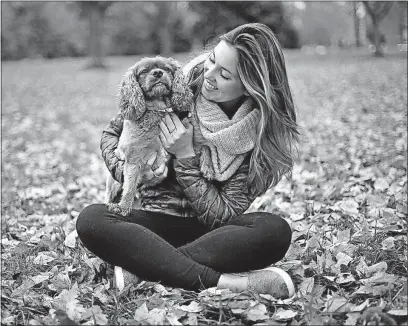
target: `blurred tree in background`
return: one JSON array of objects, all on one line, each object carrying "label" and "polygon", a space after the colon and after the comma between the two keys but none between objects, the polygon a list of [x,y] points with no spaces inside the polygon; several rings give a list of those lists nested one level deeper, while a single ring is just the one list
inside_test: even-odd
[{"label": "blurred tree in background", "polygon": [[[59,2],[11,1],[1,3],[1,24],[2,60],[42,57],[49,58],[91,55],[91,66],[103,66],[103,55],[114,55],[167,54],[188,51],[202,46],[206,41],[227,31],[243,23],[252,22],[262,22],[269,26],[276,34],[284,48],[298,48],[304,45],[317,45],[330,46],[342,44],[358,43],[355,37],[360,37],[360,43],[365,44],[366,37],[374,39],[371,24],[365,22],[368,14],[359,18],[346,2],[258,1],[211,1],[171,2],[151,1],[147,2],[109,1]],[[392,9],[385,19],[381,13],[376,20],[377,28],[383,18],[381,26],[388,41],[395,38],[403,39],[406,34],[406,15],[399,8],[395,13]],[[365,8],[360,0],[357,7]],[[373,7],[373,13],[378,11]]]},{"label": "blurred tree in background", "polygon": [[94,68],[100,68],[105,67],[103,60],[104,52],[102,40],[102,35],[104,28],[104,23],[107,10],[113,3],[109,1],[83,1],[79,2],[74,2],[73,5],[76,6],[79,11],[79,17],[88,20],[88,42],[89,46],[88,53],[92,60],[89,67]]},{"label": "blurred tree in background", "polygon": [[176,52],[187,52],[195,46],[202,45],[208,37],[218,35],[245,22],[263,22],[273,29],[284,47],[299,47],[297,33],[290,21],[290,17],[285,16],[284,6],[279,2],[118,2],[90,1],[74,2],[2,2],[2,60],[38,57],[52,58],[66,56],[80,56],[89,55],[92,60],[90,66],[99,67],[104,66],[103,55],[150,54],[160,53],[166,55]]},{"label": "blurred tree in background", "polygon": [[2,60],[12,59],[33,58],[38,57],[51,58],[65,56],[80,56],[85,55],[86,42],[83,31],[86,29],[83,23],[79,21],[76,13],[71,11],[65,3],[51,2],[13,2],[1,2],[1,37],[2,47],[1,56]]},{"label": "blurred tree in background", "polygon": [[377,1],[363,1],[363,3],[367,13],[371,20],[371,28],[367,32],[367,36],[375,47],[374,56],[384,56],[381,44],[386,42],[384,34],[380,31],[379,27],[384,18],[386,17],[390,10],[393,5],[393,2]]},{"label": "blurred tree in background", "polygon": [[198,14],[200,18],[194,27],[194,34],[204,42],[210,37],[218,36],[244,23],[257,22],[262,22],[271,28],[277,36],[282,45],[287,48],[299,48],[300,46],[297,32],[291,23],[290,18],[285,13],[285,7],[281,2],[273,1],[267,1],[263,2],[259,1],[194,1],[189,3],[189,7]]}]

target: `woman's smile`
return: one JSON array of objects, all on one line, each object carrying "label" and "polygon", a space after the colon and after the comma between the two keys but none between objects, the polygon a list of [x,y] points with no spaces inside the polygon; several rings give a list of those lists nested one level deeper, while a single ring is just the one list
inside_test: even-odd
[{"label": "woman's smile", "polygon": [[217,87],[216,87],[211,83],[207,80],[209,79],[205,79],[204,84],[207,89],[207,90],[212,91],[217,90]]}]

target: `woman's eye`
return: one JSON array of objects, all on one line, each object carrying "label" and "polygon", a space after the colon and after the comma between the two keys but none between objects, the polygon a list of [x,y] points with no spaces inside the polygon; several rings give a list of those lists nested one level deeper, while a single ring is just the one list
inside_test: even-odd
[{"label": "woman's eye", "polygon": [[230,80],[230,78],[225,76],[221,74],[221,77],[226,80]]}]

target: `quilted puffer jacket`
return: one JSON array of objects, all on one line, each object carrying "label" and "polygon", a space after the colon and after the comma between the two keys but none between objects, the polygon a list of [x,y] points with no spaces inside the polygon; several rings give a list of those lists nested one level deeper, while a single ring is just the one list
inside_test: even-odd
[{"label": "quilted puffer jacket", "polygon": [[[210,181],[203,177],[199,167],[200,162],[198,156],[179,159],[172,159],[169,165],[167,178],[157,186],[149,188],[141,193],[142,205],[142,210],[161,212],[174,215],[196,218],[210,229],[216,228],[226,223],[236,216],[245,212],[255,198],[256,194],[250,194],[247,185],[247,180],[249,169],[249,156],[231,178],[224,182]],[[112,119],[103,132],[100,146],[105,163],[114,179],[123,184],[123,175],[124,161],[120,160],[115,153],[123,127],[123,117],[120,113]]]}]

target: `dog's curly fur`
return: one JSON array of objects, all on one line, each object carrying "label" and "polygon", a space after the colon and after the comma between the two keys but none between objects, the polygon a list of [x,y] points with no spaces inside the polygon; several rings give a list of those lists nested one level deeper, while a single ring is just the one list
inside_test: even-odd
[{"label": "dog's curly fur", "polygon": [[[144,58],[128,69],[120,85],[118,100],[118,106],[124,117],[123,130],[119,140],[119,144],[116,153],[120,158],[125,160],[124,171],[124,180],[123,187],[110,176],[107,182],[107,198],[109,210],[127,216],[132,209],[135,197],[139,197],[139,191],[141,187],[155,185],[163,180],[157,177],[147,184],[141,184],[142,177],[141,173],[142,167],[153,153],[158,153],[154,166],[159,167],[163,162],[168,163],[170,156],[163,147],[159,138],[159,122],[166,112],[172,111],[176,113],[189,112],[193,101],[193,96],[188,86],[180,65],[175,59],[157,56]],[[122,189],[122,197],[118,204],[113,202]]]}]

